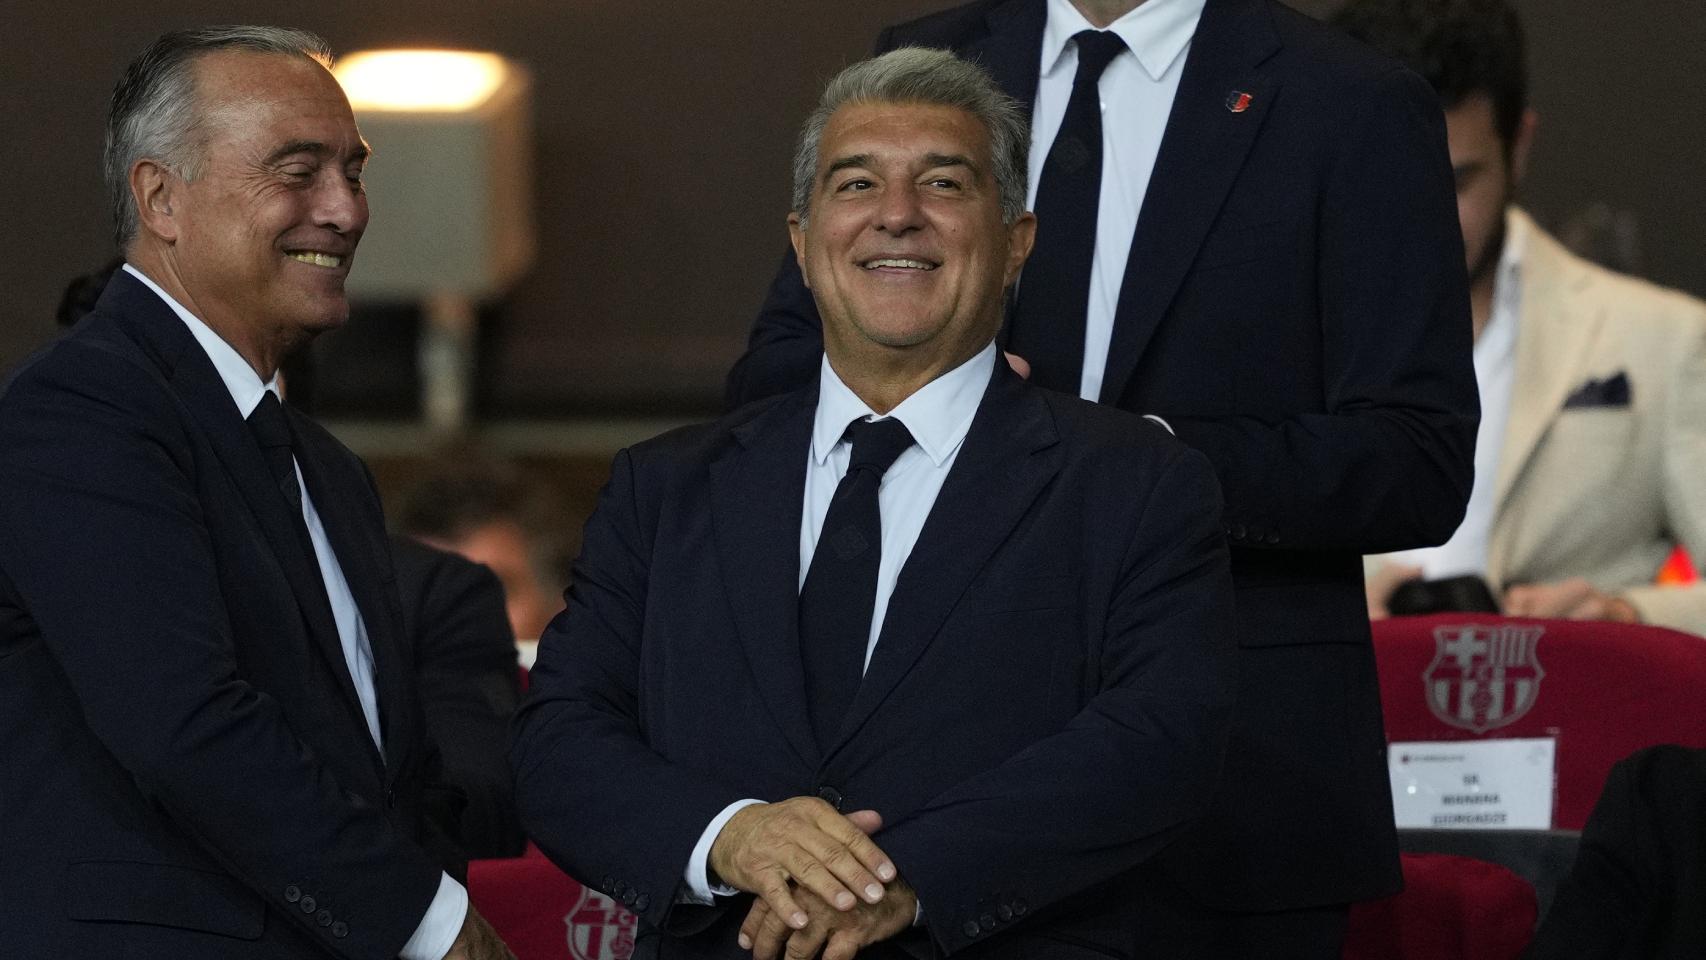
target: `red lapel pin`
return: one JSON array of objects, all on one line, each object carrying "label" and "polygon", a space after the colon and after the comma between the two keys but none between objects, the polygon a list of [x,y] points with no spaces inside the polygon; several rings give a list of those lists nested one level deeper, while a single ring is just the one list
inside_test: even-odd
[{"label": "red lapel pin", "polygon": [[1248,110],[1253,100],[1252,95],[1246,92],[1234,90],[1230,93],[1226,102],[1227,109],[1233,113],[1242,113]]}]

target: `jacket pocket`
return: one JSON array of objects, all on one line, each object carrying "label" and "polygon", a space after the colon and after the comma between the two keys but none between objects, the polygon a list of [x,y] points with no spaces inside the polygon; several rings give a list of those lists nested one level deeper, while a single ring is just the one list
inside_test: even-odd
[{"label": "jacket pocket", "polygon": [[244,940],[258,940],[265,927],[265,908],[258,895],[227,875],[173,864],[115,860],[83,860],[71,862],[65,871],[62,897],[69,920],[139,923],[201,931]]}]

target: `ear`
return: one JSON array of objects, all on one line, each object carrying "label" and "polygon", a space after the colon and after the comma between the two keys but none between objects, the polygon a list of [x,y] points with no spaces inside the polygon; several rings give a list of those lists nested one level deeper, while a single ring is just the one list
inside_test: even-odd
[{"label": "ear", "polygon": [[1530,151],[1534,141],[1539,122],[1538,114],[1530,107],[1523,112],[1512,138],[1510,146],[1510,174],[1513,187],[1521,183],[1526,174]]},{"label": "ear", "polygon": [[130,170],[129,185],[141,229],[169,244],[178,240],[179,226],[175,218],[175,204],[182,199],[180,193],[185,182],[159,162],[151,159],[143,159],[136,162]]},{"label": "ear", "polygon": [[806,265],[805,230],[802,220],[798,212],[789,212],[787,220],[790,240],[796,256],[796,260],[805,285],[809,290],[811,285]]},{"label": "ear", "polygon": [[1007,229],[1009,247],[1005,271],[1004,288],[1011,287],[1016,280],[1034,244],[1037,222],[1035,215],[1027,210]]}]

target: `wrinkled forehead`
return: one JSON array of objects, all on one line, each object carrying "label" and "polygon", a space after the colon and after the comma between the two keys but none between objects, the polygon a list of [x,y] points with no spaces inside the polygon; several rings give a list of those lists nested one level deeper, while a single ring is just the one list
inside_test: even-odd
[{"label": "wrinkled forehead", "polygon": [[315,144],[326,154],[342,157],[364,156],[367,151],[342,88],[325,68],[310,59],[293,55],[244,51],[217,51],[198,58],[195,64],[198,140],[209,146],[223,142],[241,142],[259,149],[289,143]]}]

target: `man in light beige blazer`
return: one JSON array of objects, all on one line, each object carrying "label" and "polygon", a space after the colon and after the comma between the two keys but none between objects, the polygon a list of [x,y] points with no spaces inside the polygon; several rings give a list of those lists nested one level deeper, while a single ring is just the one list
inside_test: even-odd
[{"label": "man in light beige blazer", "polygon": [[1526,102],[1521,27],[1506,0],[1353,0],[1337,17],[1338,26],[1421,72],[1442,96],[1471,282],[1476,368],[1482,403],[1474,485],[1465,520],[1449,542],[1439,547],[1368,559],[1370,616],[1382,617],[1395,587],[1415,577],[1483,576],[1508,615],[1640,621],[1706,634],[1706,583],[1657,586],[1655,574],[1678,543],[1706,558],[1706,303],[1591,264],[1570,253],[1513,204],[1538,121]]}]

